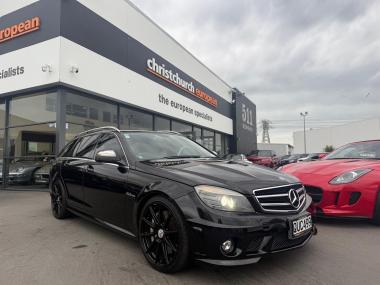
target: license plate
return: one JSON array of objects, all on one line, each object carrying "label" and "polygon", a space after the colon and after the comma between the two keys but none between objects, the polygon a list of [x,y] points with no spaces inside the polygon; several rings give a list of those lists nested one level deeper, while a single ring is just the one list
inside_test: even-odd
[{"label": "license plate", "polygon": [[311,215],[306,215],[308,216],[305,216],[296,220],[291,221],[290,225],[290,237],[292,238],[296,238],[300,236],[301,236],[307,232],[309,232],[312,227],[312,220]]}]

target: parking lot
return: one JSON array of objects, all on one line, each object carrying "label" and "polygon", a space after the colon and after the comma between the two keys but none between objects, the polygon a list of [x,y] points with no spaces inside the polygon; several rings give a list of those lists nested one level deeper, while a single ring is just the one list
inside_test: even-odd
[{"label": "parking lot", "polygon": [[364,222],[319,222],[319,234],[305,248],[295,251],[269,256],[263,259],[257,264],[242,267],[226,268],[197,264],[183,272],[173,275],[167,275],[156,272],[148,266],[135,240],[120,235],[79,218],[74,218],[61,221],[56,220],[50,215],[49,195],[45,192],[16,192],[0,191],[0,285],[15,284],[129,284],[252,284],[367,284],[380,284],[380,228]]}]

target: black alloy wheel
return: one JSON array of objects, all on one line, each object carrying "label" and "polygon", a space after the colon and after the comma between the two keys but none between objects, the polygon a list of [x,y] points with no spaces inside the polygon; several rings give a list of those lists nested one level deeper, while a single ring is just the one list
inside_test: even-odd
[{"label": "black alloy wheel", "polygon": [[51,194],[50,192],[51,200],[51,205],[53,216],[58,219],[63,219],[68,217],[69,213],[67,209],[67,206],[66,193],[62,184],[59,180],[56,180],[52,185]]},{"label": "black alloy wheel", "polygon": [[141,212],[139,223],[139,239],[144,255],[150,264],[156,269],[162,272],[169,273],[174,273],[184,268],[187,264],[189,252],[189,242],[185,223],[181,215],[174,204],[164,197],[157,196],[150,199],[144,206]]}]

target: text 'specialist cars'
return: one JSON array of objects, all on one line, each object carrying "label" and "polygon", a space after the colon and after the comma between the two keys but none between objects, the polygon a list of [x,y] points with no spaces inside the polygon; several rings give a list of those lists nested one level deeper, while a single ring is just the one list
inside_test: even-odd
[{"label": "text 'specialist cars'", "polygon": [[50,179],[52,211],[56,218],[65,218],[71,213],[87,218],[117,231],[137,237],[145,257],[154,268],[163,272],[174,272],[183,269],[189,259],[194,259],[218,265],[242,265],[256,262],[265,254],[301,247],[306,244],[316,231],[308,211],[311,199],[305,192],[303,185],[295,178],[269,169],[243,162],[222,160],[200,145],[184,136],[173,132],[123,131],[108,127],[88,131],[80,134],[63,149],[52,168]]}]

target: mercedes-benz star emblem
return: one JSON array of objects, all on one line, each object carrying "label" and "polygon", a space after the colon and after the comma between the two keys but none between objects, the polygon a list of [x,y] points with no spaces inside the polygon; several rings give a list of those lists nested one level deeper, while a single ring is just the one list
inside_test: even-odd
[{"label": "mercedes-benz star emblem", "polygon": [[290,191],[288,193],[289,200],[291,205],[295,208],[298,208],[300,204],[300,199],[299,195],[297,191],[293,189],[290,189]]}]

